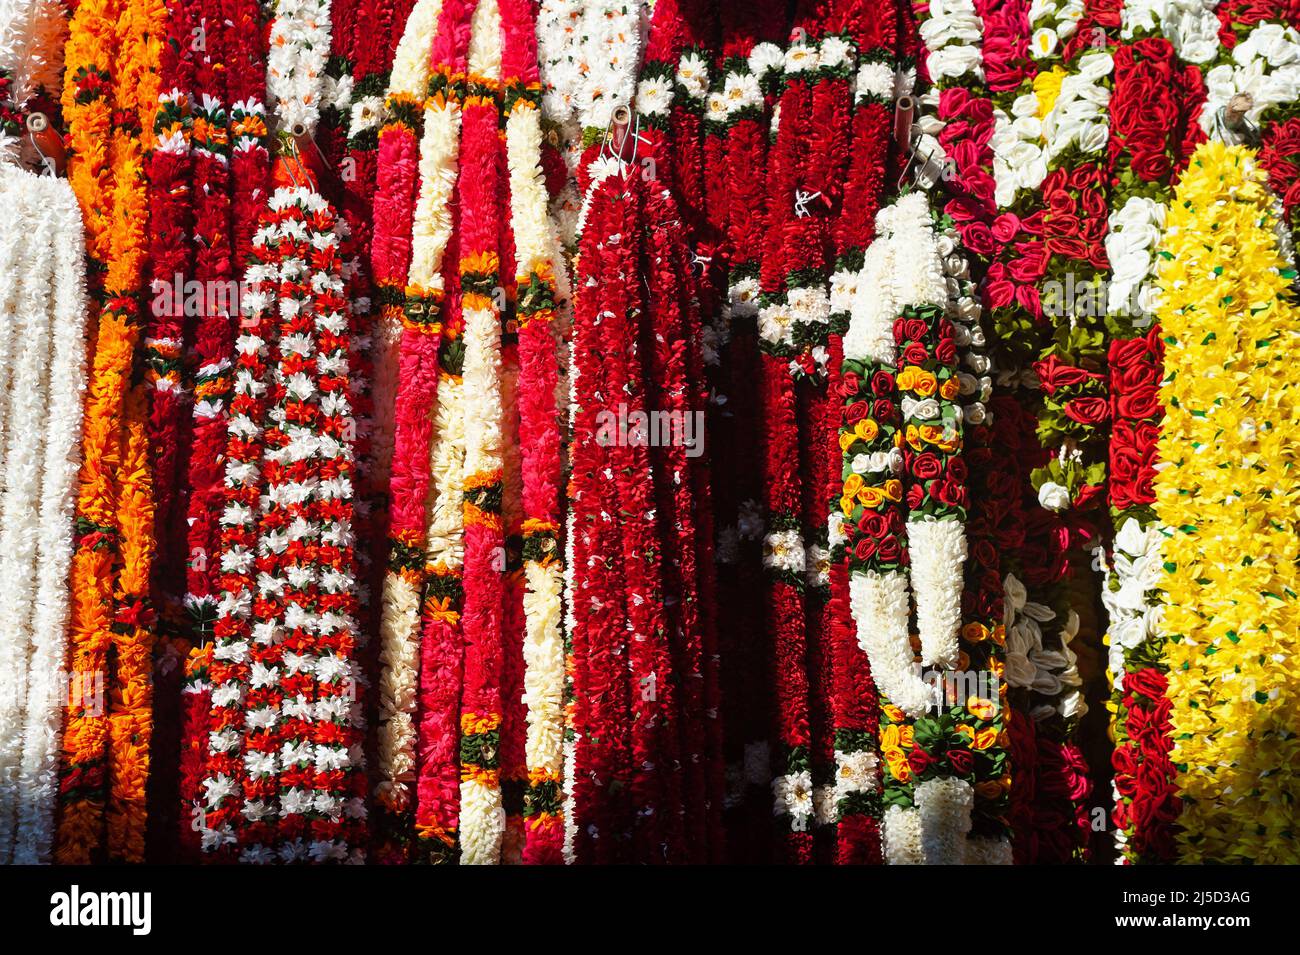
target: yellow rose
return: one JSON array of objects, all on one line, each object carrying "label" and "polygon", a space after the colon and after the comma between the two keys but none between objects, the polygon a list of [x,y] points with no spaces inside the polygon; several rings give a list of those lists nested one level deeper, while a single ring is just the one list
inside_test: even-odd
[{"label": "yellow rose", "polygon": [[973,622],[963,626],[961,633],[962,638],[968,642],[973,643],[977,643],[981,642],[989,637],[989,629],[981,623]]},{"label": "yellow rose", "polygon": [[908,424],[906,430],[906,443],[915,451],[920,452],[922,448],[920,437],[920,432],[915,425]]},{"label": "yellow rose", "polygon": [[839,445],[842,452],[848,450],[858,439],[856,434],[852,431],[842,431],[839,436]]},{"label": "yellow rose", "polygon": [[906,719],[906,715],[899,707],[893,704],[884,704],[882,709],[887,718],[894,723],[903,723]]},{"label": "yellow rose", "polygon": [[942,398],[949,400],[955,399],[959,392],[959,385],[956,378],[949,378],[942,383],[939,388],[939,393]]},{"label": "yellow rose", "polygon": [[870,418],[863,418],[855,425],[854,430],[855,434],[863,440],[870,441],[874,439],[879,432],[879,428],[876,422]]},{"label": "yellow rose", "polygon": [[917,373],[912,388],[915,392],[923,397],[928,397],[934,395],[937,389],[937,380],[933,374],[927,371],[920,369],[916,369]]},{"label": "yellow rose", "polygon": [[884,483],[883,493],[889,500],[897,502],[902,500],[903,490],[901,480],[894,478],[890,478]]},{"label": "yellow rose", "polygon": [[972,745],[973,750],[980,751],[986,750],[993,746],[997,739],[998,732],[993,727],[987,727],[976,732]]},{"label": "yellow rose", "polygon": [[857,493],[857,498],[865,507],[873,509],[878,508],[883,502],[885,498],[883,491],[879,488],[868,486],[864,486]]},{"label": "yellow rose", "polygon": [[843,496],[848,497],[854,497],[864,484],[864,481],[860,474],[852,473],[845,479],[843,487]]},{"label": "yellow rose", "polygon": [[880,732],[880,746],[882,751],[898,747],[899,729],[897,725],[891,724],[882,728]]},{"label": "yellow rose", "polygon": [[[939,444],[943,439],[943,428],[938,426],[930,425],[921,425],[918,430],[920,439],[931,444]],[[913,446],[919,449],[919,444]]]},{"label": "yellow rose", "polygon": [[996,715],[998,707],[993,701],[973,696],[968,699],[966,704],[968,711],[978,718],[985,720],[991,719]]}]

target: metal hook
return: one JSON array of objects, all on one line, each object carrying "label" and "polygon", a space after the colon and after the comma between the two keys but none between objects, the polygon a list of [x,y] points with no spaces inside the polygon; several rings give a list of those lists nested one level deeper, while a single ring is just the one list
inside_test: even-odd
[{"label": "metal hook", "polygon": [[28,133],[29,142],[41,160],[42,174],[48,173],[51,178],[57,178],[56,166],[55,161],[44,153],[36,139],[36,133],[44,132],[49,126],[48,119],[42,112],[32,112],[26,119],[25,123]]}]

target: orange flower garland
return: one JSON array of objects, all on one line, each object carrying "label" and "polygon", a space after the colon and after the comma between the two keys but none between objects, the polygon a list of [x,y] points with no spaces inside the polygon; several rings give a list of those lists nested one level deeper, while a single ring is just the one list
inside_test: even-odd
[{"label": "orange flower garland", "polygon": [[64,801],[56,835],[56,861],[83,864],[103,856],[114,861],[143,861],[144,799],[152,705],[151,682],[152,617],[147,594],[153,543],[153,509],[146,460],[143,386],[132,384],[141,332],[139,310],[148,218],[143,169],[144,155],[152,145],[152,114],[157,102],[162,0],[85,0],[71,20],[63,104],[71,148],[69,177],[86,219],[88,251],[101,276],[93,290],[100,309],[86,409],[77,510],[78,536],[72,571],[74,602],[69,666],[72,684],[81,690],[70,699],[64,735],[61,786]]}]

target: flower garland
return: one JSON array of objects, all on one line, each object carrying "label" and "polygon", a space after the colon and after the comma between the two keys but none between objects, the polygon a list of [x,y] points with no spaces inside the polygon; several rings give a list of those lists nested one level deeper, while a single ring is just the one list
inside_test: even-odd
[{"label": "flower garland", "polygon": [[818,281],[818,227],[796,212],[796,194],[809,138],[812,104],[811,86],[817,63],[817,48],[806,43],[811,22],[796,23],[794,39],[784,55],[783,86],[772,124],[776,134],[767,168],[766,227],[759,281],[761,290],[758,323],[761,350],[762,413],[767,434],[763,469],[765,504],[768,517],[763,560],[767,575],[767,611],[772,639],[778,750],[773,771],[774,813],[783,829],[783,851],[791,861],[812,862],[813,788],[809,715],[808,641],[804,590],[807,554],[800,522],[803,496],[799,470],[790,463],[800,461],[797,393],[790,365],[806,336],[810,340],[824,323],[830,302]]},{"label": "flower garland", "polygon": [[763,585],[761,496],[762,446],[751,438],[760,426],[759,351],[756,325],[759,271],[765,219],[764,172],[766,166],[768,113],[763,81],[774,92],[783,55],[773,41],[784,35],[784,12],[771,3],[722,8],[724,61],[723,96],[727,109],[725,121],[726,245],[727,283],[722,368],[730,371],[720,415],[730,426],[720,439],[721,449],[715,458],[723,468],[715,482],[720,619],[734,621],[719,632],[723,662],[722,723],[728,735],[728,803],[735,808],[727,831],[739,834],[728,842],[732,859],[763,858],[762,848],[771,837],[768,761],[772,720],[763,701],[750,698],[741,706],[745,686],[762,679],[766,664],[760,640],[736,639],[736,635],[763,633],[763,606],[751,598]]},{"label": "flower garland", "polygon": [[[1163,349],[1159,327],[1152,327],[1153,270],[1172,188],[1164,184],[1181,168],[1201,133],[1196,119],[1205,97],[1200,68],[1177,64],[1175,43],[1152,31],[1166,24],[1140,3],[1123,9],[1123,38],[1132,42],[1115,48],[1114,90],[1111,99],[1111,212],[1105,244],[1112,269],[1106,304],[1112,336],[1107,357],[1112,425],[1110,438],[1108,492],[1115,515],[1114,553],[1102,597],[1109,616],[1109,664],[1113,687],[1115,834],[1117,847],[1128,860],[1168,861],[1173,857],[1172,824],[1178,811],[1172,783],[1167,720],[1150,719],[1161,707],[1164,681],[1159,671],[1158,573],[1161,530],[1152,521],[1156,446],[1162,410],[1158,395]],[[1201,43],[1172,25],[1181,50],[1200,60],[1218,48],[1216,35]]]},{"label": "flower garland", "polygon": [[1004,662],[1001,562],[994,540],[997,522],[1015,498],[998,465],[989,402],[993,391],[991,354],[981,323],[983,308],[977,288],[983,265],[997,253],[999,237],[991,229],[997,209],[991,140],[996,128],[993,101],[984,85],[986,68],[999,79],[1000,11],[988,3],[931,5],[920,29],[930,53],[926,63],[935,88],[922,99],[933,105],[936,122],[927,115],[921,118],[922,147],[942,162],[949,195],[943,209],[951,223],[938,240],[949,288],[946,316],[952,326],[958,361],[955,370],[963,448],[956,472],[968,474],[965,537],[968,552],[960,602],[962,620],[955,677],[976,676],[976,694],[945,702],[965,704],[964,711],[955,713],[961,745],[947,752],[950,767],[974,786],[972,827],[964,849],[970,862],[1010,864],[1011,856],[1007,819],[1007,773]]},{"label": "flower garland", "polygon": [[564,825],[560,795],[563,764],[564,647],[561,631],[563,563],[560,551],[559,496],[562,465],[556,402],[559,369],[555,322],[567,302],[556,277],[565,278],[565,263],[555,256],[556,241],[546,211],[547,198],[541,167],[543,110],[536,47],[539,38],[524,6],[512,3],[502,9],[509,30],[504,49],[506,162],[509,173],[510,219],[516,257],[516,307],[519,318],[517,403],[519,408],[518,443],[521,449],[524,524],[521,549],[527,586],[524,598],[525,632],[522,648],[524,700],[527,710],[526,752],[528,787],[523,799],[526,824],[523,861],[535,864],[561,863]]},{"label": "flower garland", "polygon": [[[189,444],[186,422],[185,313],[184,296],[175,294],[191,271],[190,233],[195,229],[191,183],[193,160],[190,147],[193,65],[183,51],[192,41],[191,11],[173,2],[166,11],[167,37],[160,54],[159,75],[161,84],[153,127],[158,146],[147,159],[148,200],[150,221],[149,260],[151,307],[146,320],[144,366],[149,389],[149,465],[153,480],[157,558],[152,565],[151,599],[158,612],[159,631],[155,654],[154,695],[156,730],[151,741],[151,761],[162,768],[175,765],[178,754],[180,723],[178,708],[184,657],[189,648],[184,604],[186,553],[179,510],[186,483],[182,468],[182,448]],[[157,773],[148,791],[148,845],[154,857],[153,847],[174,845],[178,802],[174,773]]]},{"label": "flower garland", "polygon": [[[206,56],[197,60],[190,140],[194,155],[196,259],[195,278],[202,283],[230,281],[251,254],[252,233],[269,173],[268,138],[259,86],[248,74],[253,69],[259,77],[265,72],[259,11],[251,0],[241,0],[220,8],[230,19],[226,28],[217,16],[205,19]],[[241,306],[208,309],[205,295],[204,316],[195,329],[192,442],[188,466],[188,553],[185,605],[190,618],[192,641],[180,694],[180,848],[188,862],[199,858],[202,826],[196,824],[195,813],[200,811],[209,718],[212,708],[208,675],[213,652],[211,643],[220,588],[221,510],[227,425],[232,397],[238,327],[230,311]]]},{"label": "flower garland", "polygon": [[571,792],[566,809],[566,856],[576,861],[601,863],[625,858],[631,818],[627,800],[630,741],[630,695],[632,687],[626,671],[626,607],[618,597],[622,590],[622,562],[614,558],[622,551],[614,518],[618,511],[607,459],[609,448],[597,438],[602,415],[617,414],[617,397],[604,387],[603,348],[596,348],[602,332],[596,321],[604,316],[603,298],[618,277],[605,274],[607,245],[629,235],[622,179],[601,168],[592,176],[580,242],[572,345],[573,427],[569,497],[572,580],[568,588],[570,594],[573,686],[571,691],[574,746],[566,781]]},{"label": "flower garland", "polygon": [[[415,780],[416,734],[414,719],[419,672],[419,643],[426,501],[429,496],[431,426],[438,385],[438,350],[442,342],[442,259],[451,231],[449,204],[455,183],[460,111],[454,88],[442,93],[429,84],[427,58],[456,30],[465,14],[464,5],[434,3],[415,6],[399,49],[394,81],[414,90],[427,84],[432,94],[426,102],[421,87],[410,103],[412,123],[422,110],[424,118],[410,235],[403,243],[405,303],[401,309],[401,329],[396,345],[397,388],[394,397],[394,439],[390,474],[389,569],[385,576],[380,614],[379,757],[377,795],[385,809],[384,838],[394,840],[394,852],[408,836],[415,797],[409,784]],[[381,134],[381,177],[387,168],[382,151],[393,135],[415,135],[414,128],[388,127],[389,140]],[[399,274],[375,267],[381,287]],[[425,57],[416,68],[416,48]],[[389,305],[382,320],[391,320]]]},{"label": "flower garland", "polygon": [[[222,591],[211,670],[213,711],[205,805],[200,820],[204,848],[249,861],[363,861],[366,812],[361,761],[362,708],[356,697],[355,641],[357,600],[352,522],[355,426],[348,392],[353,357],[341,249],[348,232],[310,182],[311,178],[292,147],[293,158],[280,160],[279,181],[253,242],[260,252],[250,262],[235,397],[232,401],[226,469],[227,506],[222,515]],[[329,11],[283,3],[272,29],[268,81],[281,122],[309,134],[319,112]],[[315,44],[309,55],[295,55],[295,42]],[[295,184],[306,174],[310,185]]]},{"label": "flower garland", "polygon": [[463,132],[460,267],[464,324],[465,454],[464,473],[464,682],[461,704],[461,797],[460,830],[461,862],[469,864],[491,864],[499,861],[505,826],[498,762],[502,713],[502,624],[503,578],[495,563],[504,547],[501,507],[502,496],[500,310],[493,294],[500,276],[498,217],[502,203],[498,135],[502,49],[499,11],[495,0],[481,0],[474,12],[468,59],[469,87],[462,116]]},{"label": "flower garland", "polygon": [[[1179,857],[1186,862],[1289,862],[1297,856],[1283,830],[1289,827],[1294,720],[1285,687],[1276,686],[1274,664],[1292,652],[1295,537],[1291,486],[1285,475],[1291,456],[1280,422],[1290,418],[1293,391],[1290,328],[1295,319],[1294,270],[1281,255],[1273,228],[1276,214],[1251,150],[1210,141],[1196,151],[1171,203],[1157,281],[1161,293],[1157,316],[1163,331],[1166,409],[1160,440],[1160,457],[1171,464],[1156,475],[1156,512],[1168,532],[1162,552],[1163,659],[1168,671],[1172,752],[1183,809],[1179,819]],[[1194,517],[1184,503],[1194,497],[1199,503]],[[1252,737],[1243,749],[1240,734]],[[1191,453],[1203,445],[1210,454]]]},{"label": "flower garland", "polygon": [[[56,858],[62,862],[87,862],[103,851],[112,859],[137,862],[143,858],[144,788],[151,721],[151,644],[148,593],[152,513],[143,449],[143,398],[130,384],[135,346],[140,337],[137,294],[140,288],[145,247],[145,191],[141,175],[143,156],[152,145],[152,130],[141,130],[141,120],[157,103],[158,43],[149,40],[162,16],[161,4],[148,0],[80,4],[70,23],[63,107],[71,148],[69,178],[85,216],[88,252],[96,266],[94,292],[100,312],[90,375],[77,510],[79,534],[71,572],[74,599],[69,658],[76,679],[102,680],[108,693],[69,704],[63,739],[62,810],[58,824]],[[109,646],[115,649],[114,671],[109,674]]]},{"label": "flower garland", "polygon": [[7,289],[3,310],[23,348],[4,364],[9,375],[2,418],[7,441],[2,452],[7,480],[0,508],[0,581],[0,655],[4,676],[0,689],[0,860],[23,865],[50,861],[58,778],[59,721],[65,694],[103,692],[91,679],[86,686],[64,687],[62,681],[71,598],[66,576],[73,550],[72,525],[75,480],[81,451],[77,438],[82,397],[86,382],[83,337],[86,319],[83,242],[76,198],[63,180],[35,176],[5,163],[0,169],[4,242],[0,262],[19,281]]},{"label": "flower garland", "polygon": [[184,560],[179,556],[184,543],[177,531],[180,523],[174,511],[180,490],[179,474],[183,411],[186,399],[183,363],[185,310],[182,302],[160,303],[159,292],[171,292],[176,279],[189,274],[191,254],[188,237],[194,227],[191,203],[192,156],[190,103],[194,84],[194,65],[184,52],[192,39],[191,6],[170,0],[165,13],[166,41],[162,44],[159,64],[160,92],[152,125],[158,144],[148,158],[149,246],[150,289],[156,295],[146,323],[145,354],[146,379],[150,385],[149,443],[150,467],[153,478],[158,561],[154,569],[153,596],[163,627],[179,630]]}]

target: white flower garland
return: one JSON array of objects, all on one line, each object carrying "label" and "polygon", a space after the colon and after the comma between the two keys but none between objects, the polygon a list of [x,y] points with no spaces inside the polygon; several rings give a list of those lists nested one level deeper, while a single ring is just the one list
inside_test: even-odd
[{"label": "white flower garland", "polygon": [[1009,685],[1030,689],[1042,696],[1055,699],[1055,703],[1040,703],[1031,708],[1030,715],[1038,721],[1058,713],[1066,719],[1080,718],[1087,713],[1088,708],[1079,689],[1082,681],[1077,669],[1076,656],[1069,646],[1080,628],[1077,614],[1071,610],[1059,632],[1060,650],[1045,649],[1043,642],[1043,626],[1057,621],[1057,613],[1045,605],[1028,600],[1025,586],[1011,573],[1004,578],[1004,624],[1007,635],[1007,652],[1004,677]]},{"label": "white flower garland", "polygon": [[[1160,601],[1160,583],[1162,572],[1161,546],[1166,535],[1160,523],[1155,522],[1144,528],[1138,520],[1130,517],[1115,536],[1113,562],[1107,569],[1107,579],[1102,591],[1102,601],[1109,615],[1109,663],[1115,688],[1122,689],[1125,671],[1124,660],[1127,652],[1137,648],[1159,634],[1164,608]],[[1112,573],[1118,585],[1114,590],[1109,586]]]},{"label": "white flower garland", "polygon": [[993,153],[993,172],[995,180],[995,200],[999,208],[1006,208],[1014,204],[1020,190],[1033,190],[1039,187],[1048,174],[1047,161],[1042,144],[1042,122],[1038,116],[1038,101],[1033,93],[1029,92],[1016,97],[1012,104],[1011,115],[996,106],[993,111],[995,124],[994,133],[990,140],[990,147]]},{"label": "white flower garland", "polygon": [[560,125],[576,119],[578,94],[583,82],[585,6],[584,0],[542,0],[537,14],[536,27],[538,65],[543,94],[542,103],[543,116],[550,122]]},{"label": "white flower garland", "polygon": [[625,0],[618,2],[607,1],[585,5],[582,31],[583,41],[580,69],[584,79],[578,86],[575,102],[578,121],[585,128],[603,129],[608,126],[616,107],[630,105],[635,91],[636,76],[640,63],[643,17],[648,16],[647,5],[641,0]]},{"label": "white flower garland", "polygon": [[925,863],[920,812],[916,808],[906,809],[897,805],[890,805],[885,813],[882,828],[882,842],[885,861],[887,865],[921,865]]},{"label": "white flower garland", "polygon": [[1141,31],[1160,34],[1170,41],[1176,54],[1185,62],[1197,64],[1208,64],[1218,56],[1220,45],[1218,34],[1220,22],[1214,12],[1219,0],[1126,0],[1121,11],[1122,39],[1131,40]]},{"label": "white flower garland", "polygon": [[967,836],[971,827],[971,816],[975,792],[968,782],[958,777],[948,776],[928,780],[916,786],[914,799],[919,819],[923,860],[925,865],[960,865],[966,862]]},{"label": "white flower garland", "polygon": [[920,26],[920,35],[928,50],[927,65],[932,83],[940,83],[946,79],[956,79],[967,76],[974,81],[983,81],[981,42],[984,22],[977,14],[972,0],[930,0],[928,18]]},{"label": "white flower garland", "polygon": [[275,18],[270,31],[267,61],[267,89],[283,132],[301,123],[309,131],[314,129],[319,119],[325,81],[325,70],[330,48],[330,0],[276,0]]},{"label": "white flower garland", "polygon": [[0,317],[20,350],[4,362],[10,379],[3,408],[8,439],[0,444],[0,731],[0,864],[31,864],[49,861],[58,787],[59,733],[64,701],[65,650],[70,601],[67,577],[73,548],[72,521],[80,456],[81,403],[86,381],[83,336],[86,320],[83,239],[80,211],[67,181],[34,175],[8,164],[0,166],[0,257]]},{"label": "white flower garland", "polygon": [[68,32],[67,14],[62,0],[0,0],[0,71],[6,72],[11,79],[10,97],[14,105],[21,108],[36,91],[44,89],[57,95],[60,89],[63,60],[63,48]]},{"label": "white flower garland", "polygon": [[1206,72],[1207,101],[1200,115],[1201,126],[1208,133],[1212,131],[1220,110],[1238,93],[1248,93],[1254,104],[1245,114],[1246,120],[1257,124],[1262,113],[1270,107],[1294,102],[1300,95],[1300,35],[1294,28],[1271,22],[1258,24],[1231,52],[1231,63],[1221,63]]}]

